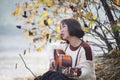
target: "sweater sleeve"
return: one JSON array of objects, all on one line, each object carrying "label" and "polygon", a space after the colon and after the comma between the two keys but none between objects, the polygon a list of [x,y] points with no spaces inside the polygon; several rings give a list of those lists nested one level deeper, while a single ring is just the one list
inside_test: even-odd
[{"label": "sweater sleeve", "polygon": [[93,54],[92,55],[91,50],[90,52],[88,47],[87,50],[89,51],[85,51],[86,49],[85,50],[82,46],[80,52],[80,54],[77,62],[77,66],[75,66],[81,69],[81,76],[80,74],[79,79],[85,80],[89,80],[87,79],[91,80],[95,80],[95,73],[94,70],[95,72],[94,67]]}]

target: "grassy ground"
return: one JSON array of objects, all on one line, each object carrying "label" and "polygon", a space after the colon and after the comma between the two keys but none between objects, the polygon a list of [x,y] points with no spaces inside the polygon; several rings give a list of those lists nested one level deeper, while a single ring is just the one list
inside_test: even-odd
[{"label": "grassy ground", "polygon": [[96,72],[97,80],[120,80],[120,75],[119,77],[120,71],[120,55],[110,54],[109,55],[98,57],[96,59],[96,70],[95,68]]},{"label": "grassy ground", "polygon": [[[95,67],[96,75],[97,79],[95,80],[120,80],[120,75],[119,77],[120,71],[120,56],[119,55],[109,54],[111,55],[103,56],[99,56],[95,57]],[[34,77],[28,77],[26,78],[17,78],[14,80],[34,80]]]}]

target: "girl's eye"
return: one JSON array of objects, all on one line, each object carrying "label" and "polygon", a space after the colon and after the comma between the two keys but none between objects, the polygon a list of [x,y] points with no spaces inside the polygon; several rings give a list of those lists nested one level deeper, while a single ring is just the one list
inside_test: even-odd
[{"label": "girl's eye", "polygon": [[61,24],[60,30],[62,28],[64,28],[67,26],[65,24]]},{"label": "girl's eye", "polygon": [[64,28],[65,26],[66,25],[61,26]]}]

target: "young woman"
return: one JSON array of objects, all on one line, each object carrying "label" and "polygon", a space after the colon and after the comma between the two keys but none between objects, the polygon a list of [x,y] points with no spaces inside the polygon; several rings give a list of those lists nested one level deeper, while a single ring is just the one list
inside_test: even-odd
[{"label": "young woman", "polygon": [[[42,76],[40,77],[38,77],[34,80],[96,80],[95,71],[94,67],[93,54],[90,47],[87,43],[82,40],[82,38],[84,35],[84,33],[79,22],[77,20],[70,18],[69,19],[65,19],[61,21],[60,27],[61,31],[60,36],[61,34],[62,41],[55,43],[51,44],[53,45],[51,46],[52,50],[57,49],[63,50],[67,56],[68,55],[71,56],[72,60],[72,64],[71,67],[62,69],[62,71],[61,72],[57,71],[51,71],[51,70],[47,72]],[[53,67],[53,64],[55,64],[55,59],[54,61],[53,54],[50,61],[51,64],[50,67]],[[76,70],[74,73],[70,70],[73,70],[71,69]],[[71,74],[71,77],[70,77],[66,75]]]}]

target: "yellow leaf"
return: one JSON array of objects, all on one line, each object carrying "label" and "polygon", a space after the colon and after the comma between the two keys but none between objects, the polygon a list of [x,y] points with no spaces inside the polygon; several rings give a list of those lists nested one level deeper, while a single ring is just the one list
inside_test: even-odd
[{"label": "yellow leaf", "polygon": [[28,40],[30,38],[27,36],[22,37],[26,40]]},{"label": "yellow leaf", "polygon": [[30,35],[30,31],[28,30],[26,30],[24,31],[26,36],[23,38],[27,40],[28,39],[33,39],[35,37],[32,35]]},{"label": "yellow leaf", "polygon": [[60,35],[55,35],[55,39],[57,40],[61,40],[61,39]]},{"label": "yellow leaf", "polygon": [[45,29],[48,27],[44,25],[44,26],[41,27]]},{"label": "yellow leaf", "polygon": [[19,17],[23,17],[22,16],[21,12],[20,14],[18,14]]},{"label": "yellow leaf", "polygon": [[97,16],[95,15],[91,17],[93,18],[91,19],[96,20],[97,18]]},{"label": "yellow leaf", "polygon": [[32,20],[28,19],[30,20],[25,21],[25,24],[31,24],[32,22]]},{"label": "yellow leaf", "polygon": [[25,30],[25,34],[28,35],[29,35],[29,31],[27,30]]},{"label": "yellow leaf", "polygon": [[41,24],[45,21],[42,19],[40,20],[36,23]]},{"label": "yellow leaf", "polygon": [[36,49],[38,52],[41,52],[43,47],[42,46]]},{"label": "yellow leaf", "polygon": [[31,35],[30,34],[29,39],[33,39],[34,37],[35,36]]},{"label": "yellow leaf", "polygon": [[30,14],[35,15],[37,10],[36,8],[33,8],[30,13]]},{"label": "yellow leaf", "polygon": [[12,14],[15,16],[19,14],[21,9],[20,5],[18,4],[16,7],[16,9]]},{"label": "yellow leaf", "polygon": [[41,15],[42,18],[47,16],[48,15],[48,11],[44,11]]},{"label": "yellow leaf", "polygon": [[40,5],[39,1],[36,1],[35,4],[36,8],[39,8],[39,4]]},{"label": "yellow leaf", "polygon": [[82,28],[85,33],[88,33],[90,30],[90,28]]},{"label": "yellow leaf", "polygon": [[83,16],[88,19],[92,16],[92,12],[90,11],[91,12],[88,12]]},{"label": "yellow leaf", "polygon": [[33,19],[34,17],[33,13],[32,15],[29,16],[29,19]]},{"label": "yellow leaf", "polygon": [[48,24],[50,24],[52,21],[52,19],[50,18],[47,19]]},{"label": "yellow leaf", "polygon": [[88,25],[89,29],[94,23],[94,21],[90,21]]},{"label": "yellow leaf", "polygon": [[49,7],[50,7],[54,4],[53,3],[52,1],[48,1],[47,3],[46,1],[46,5]]},{"label": "yellow leaf", "polygon": [[45,37],[42,37],[40,40],[40,42],[44,42],[45,41]]},{"label": "yellow leaf", "polygon": [[62,11],[61,7],[60,7],[56,9],[57,13],[60,13]]},{"label": "yellow leaf", "polygon": [[60,25],[57,24],[56,29],[57,32],[60,33]]},{"label": "yellow leaf", "polygon": [[47,34],[51,34],[48,32],[44,32],[45,36]]},{"label": "yellow leaf", "polygon": [[40,1],[44,4],[46,4],[47,1],[46,0],[42,0]]}]

